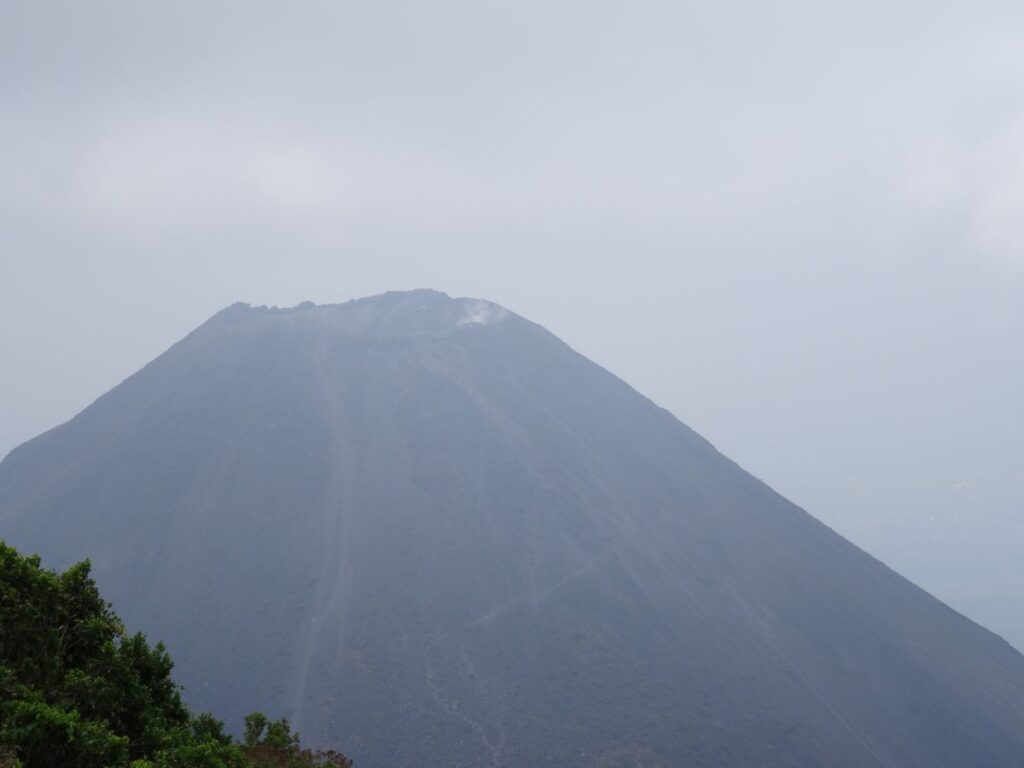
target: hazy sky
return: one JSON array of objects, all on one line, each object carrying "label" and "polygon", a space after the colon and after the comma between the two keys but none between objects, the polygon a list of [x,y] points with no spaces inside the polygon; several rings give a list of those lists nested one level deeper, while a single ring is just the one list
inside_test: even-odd
[{"label": "hazy sky", "polygon": [[225,305],[336,302],[389,289],[427,287],[494,300],[542,324],[679,416],[748,469],[903,572],[1024,646],[1024,417],[1024,4],[1017,2],[522,2],[60,2],[0,0],[0,453],[66,419]]}]

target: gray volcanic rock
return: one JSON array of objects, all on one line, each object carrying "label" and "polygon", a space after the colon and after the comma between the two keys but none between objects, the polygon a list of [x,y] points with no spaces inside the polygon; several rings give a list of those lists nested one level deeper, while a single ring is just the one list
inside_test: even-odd
[{"label": "gray volcanic rock", "polygon": [[90,556],[101,587],[130,625],[168,643],[189,702],[236,723],[251,708],[291,716],[306,740],[333,745],[354,756],[361,768],[520,766],[1024,766],[1024,656],[856,548],[735,465],[682,423],[536,325],[490,303],[416,290],[330,306],[271,309],[236,305],[223,311],[67,423],[17,448],[0,465],[0,535],[21,549],[40,552],[51,567]]}]

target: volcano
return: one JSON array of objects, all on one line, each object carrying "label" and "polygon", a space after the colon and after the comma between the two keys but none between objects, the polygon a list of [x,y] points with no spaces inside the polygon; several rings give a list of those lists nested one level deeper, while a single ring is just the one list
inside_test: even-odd
[{"label": "volcano", "polygon": [[0,465],[0,536],[55,568],[89,557],[100,587],[129,626],[167,644],[189,703],[237,725],[250,708],[289,716],[307,743],[329,744],[353,756],[360,768],[750,766],[1024,766],[1024,657],[995,635],[966,619],[866,554],[737,466],[684,424],[539,326],[493,303],[413,290],[326,306],[228,307],[71,420],[13,450]]}]

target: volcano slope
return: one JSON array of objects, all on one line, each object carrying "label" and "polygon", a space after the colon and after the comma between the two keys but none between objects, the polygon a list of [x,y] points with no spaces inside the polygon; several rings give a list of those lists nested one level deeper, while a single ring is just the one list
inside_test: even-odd
[{"label": "volcano slope", "polygon": [[272,309],[236,305],[224,310],[70,421],[15,449],[0,465],[0,536],[56,567],[90,556],[99,584],[131,626],[167,643],[190,703],[238,724],[244,705],[290,716],[306,741],[328,743],[355,757],[360,768],[523,766],[1024,766],[1024,656],[868,556],[735,465],[682,423],[540,327],[491,303],[415,290],[333,305]]}]

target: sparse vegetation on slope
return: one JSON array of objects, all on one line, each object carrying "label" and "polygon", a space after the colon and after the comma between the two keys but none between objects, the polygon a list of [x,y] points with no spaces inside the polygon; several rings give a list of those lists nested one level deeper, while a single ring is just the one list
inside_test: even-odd
[{"label": "sparse vegetation on slope", "polygon": [[338,752],[305,750],[285,719],[272,721],[259,712],[247,716],[244,742],[239,744],[225,731],[222,723],[209,714],[193,715],[184,704],[171,675],[173,664],[163,644],[150,645],[143,634],[126,635],[122,624],[91,579],[89,561],[81,562],[60,573],[42,568],[39,557],[24,556],[0,540],[0,768],[115,768],[304,768],[312,766],[351,768],[352,762]]}]

